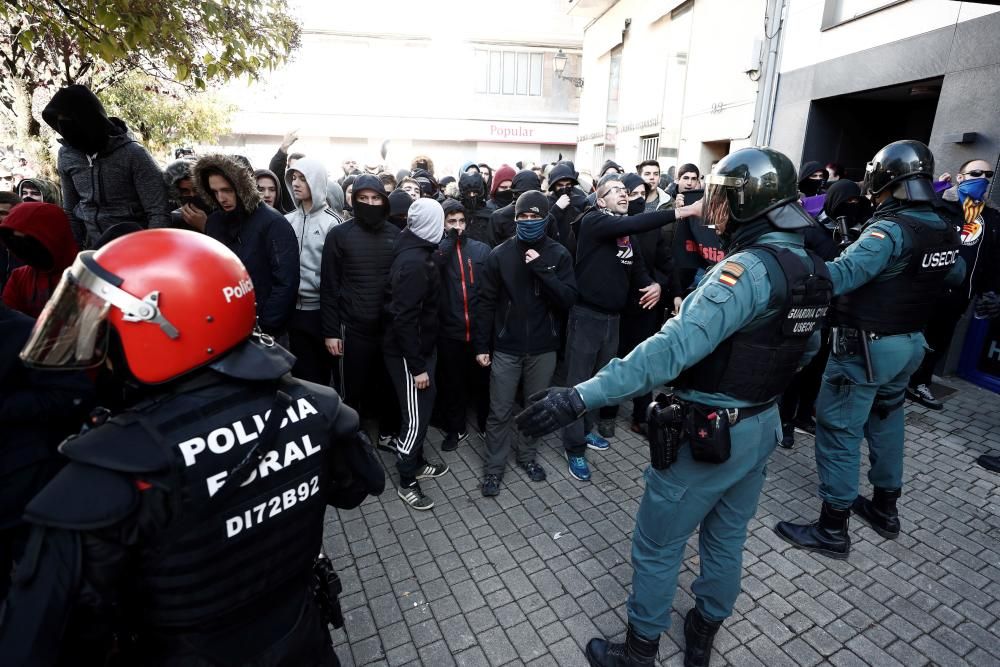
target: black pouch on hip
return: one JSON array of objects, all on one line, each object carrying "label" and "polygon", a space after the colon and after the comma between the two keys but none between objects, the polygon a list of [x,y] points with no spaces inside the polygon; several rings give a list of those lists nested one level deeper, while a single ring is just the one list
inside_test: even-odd
[{"label": "black pouch on hip", "polygon": [[692,458],[697,461],[716,464],[725,462],[730,458],[731,448],[729,421],[725,410],[700,405],[692,404],[687,411],[686,420],[686,430],[688,435],[692,453]]}]

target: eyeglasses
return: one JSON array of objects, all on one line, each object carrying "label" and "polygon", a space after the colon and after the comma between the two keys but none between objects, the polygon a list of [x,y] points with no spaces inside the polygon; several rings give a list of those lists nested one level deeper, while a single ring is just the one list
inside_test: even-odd
[{"label": "eyeglasses", "polygon": [[625,192],[625,188],[621,186],[614,186],[608,188],[605,192],[604,197],[607,197],[608,195],[620,193]]},{"label": "eyeglasses", "polygon": [[966,175],[975,178],[980,178],[985,176],[987,178],[992,178],[994,175],[994,171],[990,170],[972,170],[967,172],[963,172],[962,175]]}]

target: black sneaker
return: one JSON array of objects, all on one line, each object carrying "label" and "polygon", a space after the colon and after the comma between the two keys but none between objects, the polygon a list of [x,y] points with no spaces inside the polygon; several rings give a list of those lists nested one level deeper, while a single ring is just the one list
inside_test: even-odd
[{"label": "black sneaker", "polygon": [[459,443],[463,441],[468,437],[468,432],[462,433],[448,433],[442,443],[441,449],[444,451],[453,451],[457,449]]},{"label": "black sneaker", "polygon": [[814,417],[808,417],[804,418],[797,418],[793,420],[792,424],[795,430],[810,435],[815,436],[816,432],[816,423]]},{"label": "black sneaker", "polygon": [[782,432],[783,436],[780,445],[786,449],[792,449],[794,446],[794,427],[790,424],[782,424]]},{"label": "black sneaker", "polygon": [[396,449],[395,436],[390,434],[384,434],[380,433],[375,447],[384,451],[395,453]]},{"label": "black sneaker", "polygon": [[935,398],[929,386],[925,384],[920,384],[914,387],[907,387],[906,391],[906,395],[909,399],[919,403],[932,410],[941,410],[944,404],[939,400]]},{"label": "black sneaker", "polygon": [[434,502],[427,496],[422,491],[418,483],[414,482],[411,486],[401,486],[397,489],[397,493],[401,500],[414,509],[422,511],[430,510],[434,506]]},{"label": "black sneaker", "polygon": [[501,482],[500,477],[494,474],[487,474],[484,479],[482,485],[481,490],[483,497],[489,497],[498,496]]},{"label": "black sneaker", "polygon": [[418,471],[416,475],[416,479],[424,479],[440,477],[449,471],[448,465],[444,463],[434,463],[424,462],[423,466]]},{"label": "black sneaker", "polygon": [[528,474],[531,481],[536,482],[544,481],[546,478],[546,472],[537,462],[533,461],[526,463],[519,463],[518,465]]}]

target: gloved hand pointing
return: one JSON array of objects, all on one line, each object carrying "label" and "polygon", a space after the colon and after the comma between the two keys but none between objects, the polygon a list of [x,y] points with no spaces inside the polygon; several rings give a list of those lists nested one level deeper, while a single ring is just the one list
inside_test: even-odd
[{"label": "gloved hand pointing", "polygon": [[536,393],[528,398],[530,403],[526,409],[516,416],[515,421],[517,426],[522,433],[529,437],[540,436],[554,431],[559,428],[570,424],[581,417],[586,411],[586,407],[577,391],[573,388],[565,388],[555,387]]}]

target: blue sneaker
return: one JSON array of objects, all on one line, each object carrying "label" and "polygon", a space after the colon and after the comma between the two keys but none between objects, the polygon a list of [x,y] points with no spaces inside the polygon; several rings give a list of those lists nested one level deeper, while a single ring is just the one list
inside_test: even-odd
[{"label": "blue sneaker", "polygon": [[598,451],[605,451],[609,449],[610,445],[609,441],[603,437],[595,433],[591,432],[584,437],[588,448]]},{"label": "blue sneaker", "polygon": [[591,473],[587,462],[585,456],[573,456],[567,453],[568,469],[570,474],[575,478],[581,481],[589,481],[591,478]]}]

